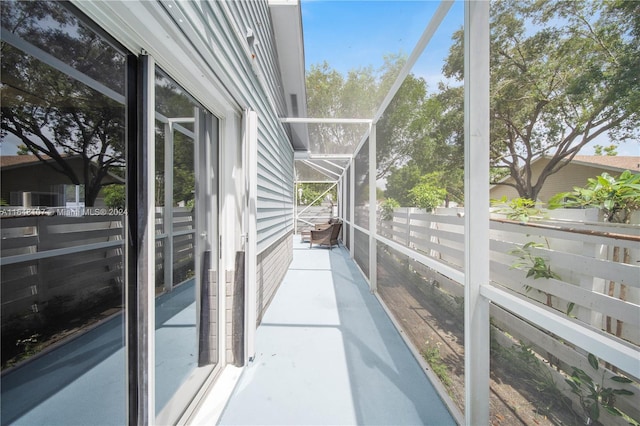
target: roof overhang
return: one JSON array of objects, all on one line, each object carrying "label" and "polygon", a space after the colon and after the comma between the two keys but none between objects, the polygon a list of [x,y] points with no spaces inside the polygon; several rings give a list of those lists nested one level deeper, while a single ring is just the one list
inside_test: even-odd
[{"label": "roof overhang", "polygon": [[[273,24],[273,29],[282,81],[282,85],[286,104],[288,117],[307,117],[304,47],[304,42],[302,26],[301,7],[299,0],[269,0],[268,4]],[[301,150],[306,151],[309,147],[309,139],[307,123],[288,123],[291,129],[292,145],[295,151]]]}]

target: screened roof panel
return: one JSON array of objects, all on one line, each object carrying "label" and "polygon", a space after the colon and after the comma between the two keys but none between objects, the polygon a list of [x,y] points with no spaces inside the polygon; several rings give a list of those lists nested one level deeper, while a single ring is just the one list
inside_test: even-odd
[{"label": "screened roof panel", "polygon": [[334,182],[338,180],[348,165],[349,161],[349,156],[344,156],[340,157],[315,158],[299,159],[295,161],[296,177],[296,181],[319,182]]}]

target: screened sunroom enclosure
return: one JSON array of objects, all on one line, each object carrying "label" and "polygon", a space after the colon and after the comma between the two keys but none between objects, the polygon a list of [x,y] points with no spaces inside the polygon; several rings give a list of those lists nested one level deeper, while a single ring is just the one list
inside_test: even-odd
[{"label": "screened sunroom enclosure", "polygon": [[[2,424],[90,424],[95,418],[106,424],[191,424],[213,405],[226,406],[225,387],[238,390],[237,382],[222,381],[228,371],[246,372],[262,350],[255,335],[261,326],[273,328],[287,323],[287,310],[301,312],[308,302],[326,302],[311,290],[326,277],[335,279],[336,295],[350,293],[351,277],[368,287],[334,303],[343,318],[362,320],[368,334],[381,323],[370,319],[383,311],[410,356],[398,355],[404,365],[414,358],[441,395],[431,400],[464,424],[573,424],[596,416],[603,425],[639,422],[640,374],[640,234],[637,225],[607,225],[562,218],[523,224],[492,215],[490,207],[490,1],[440,2],[418,41],[371,116],[307,117],[301,2],[295,0],[219,1],[116,0],[105,2],[2,2],[2,199],[10,205],[2,206],[2,294],[3,346],[22,353],[6,365],[3,355]],[[465,182],[459,203],[429,211],[405,206],[385,206],[383,194],[402,141],[415,136],[395,127],[392,119],[415,113],[400,103],[398,97],[436,46],[432,39],[448,18],[464,29],[464,103],[452,113],[464,116],[461,150],[448,152],[465,166],[449,169]],[[354,380],[352,392],[369,387],[364,372],[373,368],[392,385],[400,376],[371,362],[386,345],[368,346],[353,324],[332,324],[336,314],[321,307],[333,332],[349,331],[359,346],[345,357],[362,364],[344,376]],[[565,381],[577,369],[615,392],[608,401],[625,415],[581,413],[588,387],[573,387]],[[301,233],[330,218],[341,221],[340,247],[329,249],[301,243]],[[514,260],[513,252],[552,260],[557,276],[535,281]],[[283,284],[286,304],[277,302],[281,323],[263,323]],[[353,296],[372,296],[380,303],[351,315]],[[342,142],[336,145],[317,139],[324,125]],[[374,413],[399,408],[380,406],[354,419],[375,423]],[[294,325],[281,339],[297,344],[302,327]],[[299,300],[286,280],[290,271],[301,281]],[[324,188],[307,200],[305,184]],[[431,162],[447,161],[442,153],[426,152]],[[403,392],[410,387],[397,386],[405,401],[421,401]],[[286,389],[285,395],[306,393],[307,389]],[[50,344],[44,351],[38,347],[46,334]],[[320,422],[312,412],[302,423]],[[325,203],[314,210],[316,196]],[[238,407],[250,416],[252,407]],[[57,174],[48,174],[52,162]]]},{"label": "screened sunroom enclosure", "polygon": [[[312,138],[309,153],[299,155],[296,165],[298,184],[337,182],[338,216],[343,222],[342,241],[389,315],[397,321],[404,335],[437,372],[440,359],[448,359],[445,365],[459,373],[438,376],[469,424],[485,424],[506,419],[497,399],[508,400],[511,395],[495,381],[505,380],[536,408],[533,417],[515,415],[520,422],[537,422],[542,418],[565,422],[579,421],[581,409],[576,395],[587,390],[572,389],[565,379],[578,369],[603,380],[603,387],[616,390],[616,406],[624,416],[611,415],[601,406],[600,420],[606,424],[626,424],[625,417],[637,420],[638,414],[633,406],[638,400],[637,380],[640,369],[637,334],[640,315],[637,296],[638,268],[631,265],[638,254],[638,226],[605,227],[577,222],[559,213],[538,225],[522,226],[490,213],[489,178],[490,121],[489,106],[489,2],[465,2],[464,29],[464,201],[457,206],[435,209],[430,214],[419,208],[396,208],[390,212],[384,207],[385,166],[396,141],[406,137],[391,126],[386,118],[407,112],[394,101],[418,61],[429,59],[430,40],[452,5],[442,2],[374,117],[339,118],[290,119],[308,124]],[[535,282],[514,266],[514,248],[536,243],[548,249],[536,254],[552,260],[559,273],[550,283]],[[322,142],[313,139],[313,126],[330,126],[347,141],[330,154]],[[634,296],[619,295],[620,287],[609,287],[608,296],[603,286],[604,281],[628,287]],[[305,212],[309,200],[297,200],[295,212]],[[617,250],[627,252],[624,266],[618,262]],[[338,163],[351,148],[353,153],[348,164]],[[299,227],[314,225],[300,213]],[[463,395],[451,382],[465,382]],[[574,412],[564,397],[573,396]],[[337,164],[345,171],[335,178]],[[323,222],[330,216],[324,215],[315,222]],[[364,135],[354,140],[351,132]]]}]

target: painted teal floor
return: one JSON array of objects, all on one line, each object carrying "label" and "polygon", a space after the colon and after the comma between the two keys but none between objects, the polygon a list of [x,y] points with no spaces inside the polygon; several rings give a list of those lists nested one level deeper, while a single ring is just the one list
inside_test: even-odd
[{"label": "painted teal floor", "polygon": [[295,242],[293,261],[257,331],[256,352],[254,360],[244,371],[220,418],[221,425],[451,425],[456,423],[378,301],[370,292],[366,282],[344,248],[325,249]]},{"label": "painted teal floor", "polygon": [[[258,328],[255,359],[245,370],[220,419],[220,424],[267,425],[368,425],[454,425],[455,421],[425,375],[344,249],[308,248],[307,244],[295,243],[293,263]],[[1,425],[125,425],[125,363],[122,316],[117,316],[64,345],[2,376]],[[192,282],[157,300],[156,363],[156,385],[158,408],[163,405],[195,367],[196,359],[191,343],[195,341],[195,308]]]}]

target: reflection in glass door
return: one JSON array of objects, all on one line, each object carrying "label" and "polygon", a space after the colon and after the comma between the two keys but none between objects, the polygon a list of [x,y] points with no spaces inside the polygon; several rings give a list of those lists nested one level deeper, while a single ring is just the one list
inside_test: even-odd
[{"label": "reflection in glass door", "polygon": [[93,424],[99,419],[102,424],[126,424],[126,385],[124,296],[126,287],[124,248],[128,238],[125,228],[128,207],[125,200],[126,150],[126,114],[136,101],[126,93],[127,52],[83,20],[67,2],[41,1],[3,1],[1,9],[2,34],[1,89],[1,205],[0,209],[2,330],[2,424]]},{"label": "reflection in glass door", "polygon": [[156,77],[156,229],[155,380],[156,416],[164,422],[175,422],[197,391],[217,360],[212,355],[217,347],[216,315],[210,315],[217,305],[215,287],[210,281],[210,270],[217,270],[217,254],[213,253],[211,241],[217,241],[217,208],[214,166],[217,149],[217,121],[180,87],[159,70]]}]

